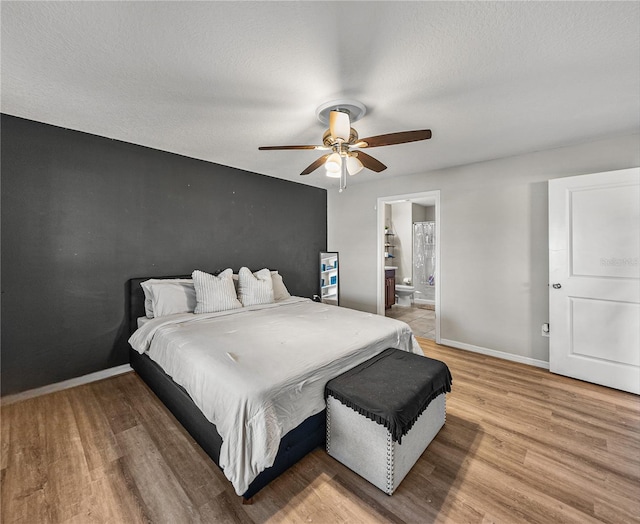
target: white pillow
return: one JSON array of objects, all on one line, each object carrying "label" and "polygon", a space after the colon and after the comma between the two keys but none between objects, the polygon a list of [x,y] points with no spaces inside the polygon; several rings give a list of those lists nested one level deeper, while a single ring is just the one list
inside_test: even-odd
[{"label": "white pillow", "polygon": [[273,284],[274,300],[276,302],[290,298],[291,296],[284,284],[282,276],[276,271],[271,271],[272,283]]},{"label": "white pillow", "polygon": [[148,318],[159,317],[172,314],[193,312],[196,305],[196,298],[193,280],[189,279],[150,279],[140,283],[145,295],[145,313]]},{"label": "white pillow", "polygon": [[197,301],[194,313],[208,313],[241,308],[242,304],[238,301],[232,279],[232,271],[230,268],[225,270],[216,276],[197,270],[192,273]]},{"label": "white pillow", "polygon": [[253,273],[246,267],[242,267],[239,271],[239,275],[238,296],[243,306],[247,306],[272,303],[274,302],[274,294],[271,273],[267,268]]}]

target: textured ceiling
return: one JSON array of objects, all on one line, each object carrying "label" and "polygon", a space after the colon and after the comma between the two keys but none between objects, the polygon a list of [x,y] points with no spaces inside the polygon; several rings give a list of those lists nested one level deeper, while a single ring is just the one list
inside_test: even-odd
[{"label": "textured ceiling", "polygon": [[74,2],[1,2],[1,110],[5,113],[321,187],[335,187],[338,181],[325,177],[322,169],[302,178],[297,174],[320,155],[314,151],[258,152],[259,145],[319,144],[324,128],[315,118],[315,109],[324,102],[340,98],[354,98],[367,105],[367,115],[353,126],[364,136],[421,128],[433,129],[432,140],[367,150],[390,167],[378,175],[366,170],[349,180],[351,185],[380,177],[405,175],[638,131],[640,124],[640,2]]}]

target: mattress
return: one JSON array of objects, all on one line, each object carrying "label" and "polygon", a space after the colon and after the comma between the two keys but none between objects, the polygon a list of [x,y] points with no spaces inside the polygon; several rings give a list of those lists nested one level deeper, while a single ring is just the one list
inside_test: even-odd
[{"label": "mattress", "polygon": [[238,494],[244,493],[251,482],[260,472],[273,464],[281,437],[309,417],[322,411],[325,406],[323,394],[325,382],[390,347],[423,354],[408,325],[394,319],[311,301],[300,297],[293,297],[282,302],[216,313],[195,315],[190,313],[151,319],[136,331],[129,340],[133,348],[158,363],[173,380],[184,388],[207,419],[215,425],[223,440],[220,452],[220,466]]}]

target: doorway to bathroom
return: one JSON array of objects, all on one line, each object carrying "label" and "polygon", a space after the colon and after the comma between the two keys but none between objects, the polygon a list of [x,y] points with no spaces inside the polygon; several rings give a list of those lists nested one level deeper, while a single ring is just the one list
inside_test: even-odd
[{"label": "doorway to bathroom", "polygon": [[[377,215],[378,247],[378,297],[377,313],[399,319],[409,323],[415,335],[440,341],[440,289],[440,247],[441,243],[440,228],[440,190],[391,196],[378,198]],[[389,297],[385,302],[385,292],[389,294],[389,277],[393,273],[395,277],[395,303],[389,307]]]}]

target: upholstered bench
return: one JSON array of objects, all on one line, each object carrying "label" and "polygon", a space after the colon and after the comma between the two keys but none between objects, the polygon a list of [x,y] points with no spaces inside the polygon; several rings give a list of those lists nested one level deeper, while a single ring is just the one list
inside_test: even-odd
[{"label": "upholstered bench", "polygon": [[388,494],[392,494],[445,423],[445,393],[450,392],[452,380],[448,367],[443,362],[396,349],[387,350],[328,382],[325,389],[327,405],[327,430],[326,449],[329,454]]}]

